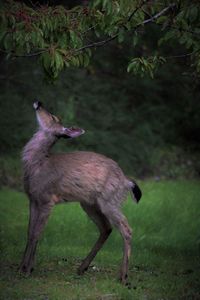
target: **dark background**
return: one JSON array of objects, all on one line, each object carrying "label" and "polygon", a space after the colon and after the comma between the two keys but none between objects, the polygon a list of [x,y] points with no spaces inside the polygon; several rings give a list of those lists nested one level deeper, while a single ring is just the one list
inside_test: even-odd
[{"label": "dark background", "polygon": [[61,117],[65,126],[72,125],[78,125],[86,130],[86,135],[72,141],[59,141],[56,147],[59,151],[70,151],[76,149],[100,152],[118,161],[127,174],[142,178],[150,177],[161,178],[185,178],[199,177],[200,171],[199,155],[200,127],[200,95],[199,78],[189,65],[189,57],[173,58],[173,54],[185,52],[175,41],[168,44],[159,49],[167,61],[156,74],[154,79],[147,77],[140,78],[126,72],[126,67],[132,57],[149,53],[157,50],[157,40],[160,34],[158,29],[152,25],[140,35],[139,46],[134,47],[130,36],[128,36],[123,46],[113,42],[95,51],[90,66],[85,69],[70,68],[63,72],[56,82],[49,82],[45,75],[37,58],[18,58],[6,60],[5,55],[1,54],[0,59],[1,74],[0,79],[1,96],[0,105],[1,114],[0,123],[1,130],[0,135],[1,170],[0,177],[1,184],[7,184],[15,187],[20,186],[20,152],[25,144],[36,130],[36,122],[32,104],[35,99],[41,100],[49,110]]}]

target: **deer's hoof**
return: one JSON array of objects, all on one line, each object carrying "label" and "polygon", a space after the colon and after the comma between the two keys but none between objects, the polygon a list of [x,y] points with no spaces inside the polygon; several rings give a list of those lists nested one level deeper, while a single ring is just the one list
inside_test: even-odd
[{"label": "deer's hoof", "polygon": [[120,276],[120,280],[121,284],[125,286],[129,286],[128,277],[128,275],[127,274],[123,274],[121,275]]},{"label": "deer's hoof", "polygon": [[24,275],[26,277],[30,276],[31,272],[32,274],[33,268],[30,268],[25,265],[21,266],[20,267],[18,270],[19,273]]},{"label": "deer's hoof", "polygon": [[77,274],[79,275],[83,275],[85,271],[87,271],[88,268],[85,268],[81,266],[77,269]]}]

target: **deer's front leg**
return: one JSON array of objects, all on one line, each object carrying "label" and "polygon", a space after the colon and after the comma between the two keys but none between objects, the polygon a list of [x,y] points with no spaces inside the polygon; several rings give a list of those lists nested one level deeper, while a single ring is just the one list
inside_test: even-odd
[{"label": "deer's front leg", "polygon": [[32,202],[31,204],[30,202],[30,216],[29,221],[28,236],[27,243],[22,261],[19,268],[19,271],[27,274],[28,275],[30,274],[33,268],[34,258],[37,244],[40,234],[42,231],[46,223],[51,210],[51,206],[49,205],[38,206],[36,203]]}]

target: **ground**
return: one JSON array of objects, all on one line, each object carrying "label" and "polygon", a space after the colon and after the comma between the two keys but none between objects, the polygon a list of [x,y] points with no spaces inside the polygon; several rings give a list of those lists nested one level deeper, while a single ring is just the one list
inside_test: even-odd
[{"label": "ground", "polygon": [[27,278],[17,273],[17,269],[25,246],[28,217],[28,200],[25,194],[6,188],[0,190],[1,249],[1,291],[0,299],[5,300],[95,300],[120,300],[139,299],[143,300],[200,299],[200,262],[199,258],[200,250],[200,184],[196,181],[148,181],[139,182],[143,192],[143,197],[137,206],[129,197],[123,206],[123,210],[128,219],[133,231],[132,252],[129,271],[129,285],[123,287],[118,281],[118,274],[122,253],[122,243],[120,235],[115,230],[84,276],[76,276],[76,270],[82,259],[89,251],[98,235],[96,227],[87,217],[78,204],[62,204],[55,207],[39,243],[36,256],[35,268],[31,276]]}]

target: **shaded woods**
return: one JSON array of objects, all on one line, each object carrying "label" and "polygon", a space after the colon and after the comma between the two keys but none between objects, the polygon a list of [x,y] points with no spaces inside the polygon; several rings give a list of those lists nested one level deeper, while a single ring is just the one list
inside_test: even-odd
[{"label": "shaded woods", "polygon": [[[154,80],[147,77],[142,78],[128,74],[124,66],[132,53],[133,49],[128,47],[128,40],[127,47],[118,46],[115,42],[96,51],[92,62],[87,69],[80,69],[70,68],[63,72],[58,80],[51,84],[45,78],[39,63],[33,58],[20,58],[7,61],[5,56],[1,55],[1,74],[0,78],[1,92],[0,108],[1,112],[0,124],[1,130],[0,136],[1,166],[1,184],[8,184],[17,187],[20,183],[19,161],[21,149],[36,129],[36,123],[32,105],[35,99],[42,101],[53,112],[61,117],[65,125],[77,125],[83,127],[87,133],[77,141],[60,141],[56,147],[60,150],[67,151],[76,149],[96,151],[104,154],[116,160],[129,175],[135,175],[140,178],[149,177],[163,178],[198,177],[200,172],[199,157],[199,139],[200,121],[199,114],[200,106],[198,78],[196,74],[188,71],[187,66],[187,58],[169,59],[168,63],[161,67]],[[150,48],[154,48],[153,38],[156,32],[153,27],[144,38]]]},{"label": "shaded woods", "polygon": [[[38,1],[36,5],[30,1],[21,1],[5,2],[1,7],[1,47],[0,64],[1,68],[0,83],[1,92],[0,105],[1,114],[0,123],[1,130],[0,135],[0,184],[20,187],[20,151],[36,128],[32,104],[35,99],[43,102],[48,109],[61,117],[65,125],[75,125],[83,127],[86,131],[85,135],[77,141],[59,142],[56,146],[58,150],[67,151],[75,149],[97,151],[115,159],[128,174],[142,178],[153,177],[157,179],[164,178],[188,178],[199,177],[200,171],[199,154],[200,106],[199,67],[199,42],[198,38],[199,26],[198,19],[200,12],[197,3],[189,5],[175,1],[160,5],[156,3],[152,5],[147,1],[124,2],[120,1],[95,1],[90,2],[86,1],[60,1],[53,2]],[[88,51],[85,45],[92,45]],[[65,6],[53,7],[60,4]]]}]

